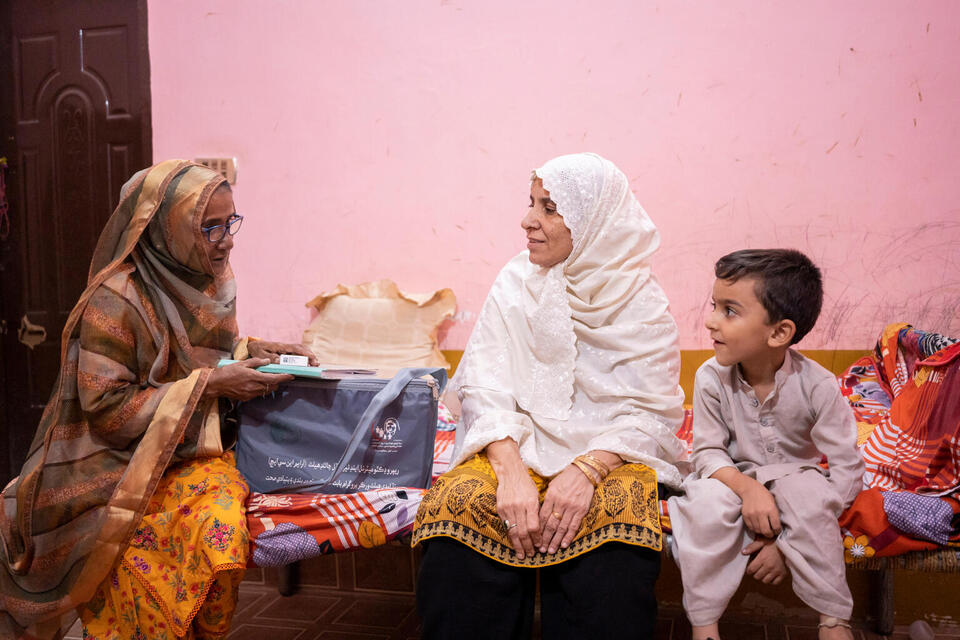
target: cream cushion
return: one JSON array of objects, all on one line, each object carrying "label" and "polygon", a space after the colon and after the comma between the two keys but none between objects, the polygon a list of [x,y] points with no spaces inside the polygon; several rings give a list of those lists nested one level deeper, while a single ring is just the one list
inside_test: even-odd
[{"label": "cream cushion", "polygon": [[441,366],[449,369],[450,365],[440,351],[437,338],[441,324],[453,315],[456,305],[455,294],[447,288],[424,294],[402,292],[392,280],[384,279],[350,286],[339,284],[333,291],[319,295],[308,303],[318,314],[303,334],[303,344],[312,350],[322,364],[387,369],[414,366]]}]

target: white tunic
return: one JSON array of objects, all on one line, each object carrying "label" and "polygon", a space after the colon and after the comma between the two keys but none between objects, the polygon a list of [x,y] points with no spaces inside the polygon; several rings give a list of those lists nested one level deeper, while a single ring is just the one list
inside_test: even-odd
[{"label": "white tunic", "polygon": [[[462,439],[453,464],[459,464],[495,441],[508,437],[519,443],[521,456],[527,466],[542,476],[551,477],[563,470],[577,456],[595,449],[611,451],[629,462],[642,462],[658,472],[658,481],[677,487],[681,477],[672,462],[682,458],[684,448],[674,435],[682,419],[682,390],[678,388],[679,362],[676,325],[666,308],[666,300],[655,281],[649,280],[646,293],[631,305],[657,306],[657,322],[630,322],[629,306],[621,321],[638,337],[635,353],[606,352],[590,345],[589,332],[576,324],[577,350],[573,378],[573,399],[567,420],[534,415],[520,407],[510,391],[460,384],[459,391],[462,409]],[[503,291],[516,288],[529,263],[524,252],[508,263],[497,279],[485,305],[483,315],[500,299],[508,298]],[[489,323],[478,324],[470,341],[481,340],[496,344],[498,331],[492,330]],[[507,359],[490,363],[494,378],[501,378]],[[535,384],[557,384],[557,376],[548,376]]]}]

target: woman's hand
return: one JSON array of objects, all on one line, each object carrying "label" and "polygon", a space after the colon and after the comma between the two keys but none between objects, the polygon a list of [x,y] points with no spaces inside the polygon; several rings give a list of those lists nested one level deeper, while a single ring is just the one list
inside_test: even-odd
[{"label": "woman's hand", "polygon": [[215,369],[209,377],[204,394],[205,398],[224,397],[241,401],[245,401],[274,391],[281,383],[290,381],[295,377],[288,374],[273,374],[260,372],[255,369],[271,362],[264,358],[251,358],[246,360]]},{"label": "woman's hand", "polygon": [[486,448],[486,452],[497,477],[497,511],[506,526],[511,545],[520,560],[535,553],[535,548],[541,544],[538,516],[539,506],[539,492],[519,454],[519,447],[513,439],[506,438],[490,444]]},{"label": "woman's hand", "polygon": [[248,354],[253,358],[264,358],[275,364],[280,362],[280,355],[285,354],[301,355],[309,357],[309,366],[316,366],[318,363],[317,358],[308,348],[301,344],[273,342],[258,340],[250,340],[247,345]]},{"label": "woman's hand", "polygon": [[579,530],[583,518],[590,506],[594,493],[594,487],[583,471],[571,464],[550,481],[539,516],[541,538],[542,542],[539,548],[541,552],[555,553],[560,548],[567,548]]}]

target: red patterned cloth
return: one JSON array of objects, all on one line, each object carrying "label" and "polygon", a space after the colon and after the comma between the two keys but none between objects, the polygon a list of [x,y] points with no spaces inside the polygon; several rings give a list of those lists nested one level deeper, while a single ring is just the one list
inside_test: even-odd
[{"label": "red patterned cloth", "polygon": [[865,480],[870,487],[944,494],[952,492],[960,485],[960,381],[960,343],[935,334],[919,331],[905,324],[887,326],[878,342],[874,356],[879,381],[892,399],[889,411],[878,421],[866,442],[863,451],[867,469]]},{"label": "red patterned cloth", "polygon": [[[891,525],[887,510],[904,501],[892,500],[885,506],[885,497],[906,491],[940,498],[945,504],[944,512],[952,514],[955,522],[960,512],[957,491],[960,481],[960,343],[938,334],[916,330],[904,322],[887,326],[882,333],[873,355],[858,360],[840,377],[841,389],[857,415],[859,438],[867,470],[864,479],[869,488],[863,491],[840,519],[848,561],[874,556],[892,556],[912,551],[937,549],[939,545],[928,540],[910,536]],[[960,533],[953,531],[948,546],[960,546]]]}]

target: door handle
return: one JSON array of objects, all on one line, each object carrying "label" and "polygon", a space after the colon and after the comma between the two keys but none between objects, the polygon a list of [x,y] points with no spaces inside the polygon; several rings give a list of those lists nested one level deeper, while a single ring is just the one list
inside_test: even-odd
[{"label": "door handle", "polygon": [[25,313],[21,319],[21,324],[18,330],[18,340],[32,350],[36,346],[44,342],[46,338],[46,331],[44,327],[30,322]]}]

